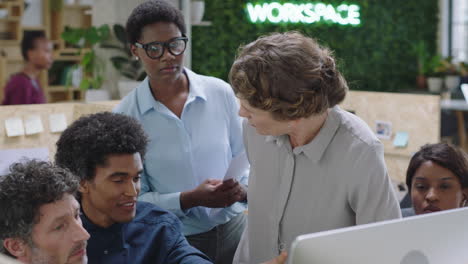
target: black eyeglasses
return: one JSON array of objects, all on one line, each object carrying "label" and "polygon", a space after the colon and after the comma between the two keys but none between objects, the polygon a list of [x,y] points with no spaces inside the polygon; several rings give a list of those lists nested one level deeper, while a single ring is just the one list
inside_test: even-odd
[{"label": "black eyeglasses", "polygon": [[158,59],[162,57],[166,47],[172,55],[177,56],[184,53],[188,39],[184,34],[182,37],[177,37],[170,40],[166,42],[151,42],[146,44],[142,44],[137,42],[134,45],[137,47],[144,49],[148,57],[152,59]]}]

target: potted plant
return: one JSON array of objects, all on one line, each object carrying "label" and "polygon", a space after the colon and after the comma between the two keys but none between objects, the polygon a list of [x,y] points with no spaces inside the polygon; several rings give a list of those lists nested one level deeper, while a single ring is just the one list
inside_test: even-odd
[{"label": "potted plant", "polygon": [[427,85],[427,78],[426,80],[427,68],[428,54],[426,50],[426,46],[424,41],[422,40],[421,40],[417,42],[412,46],[413,53],[416,55],[417,59],[417,64],[418,74],[416,78],[416,86],[420,89],[425,89]]},{"label": "potted plant", "polygon": [[460,83],[468,83],[468,63],[464,62],[460,62],[459,69],[460,67],[460,73],[461,79]]},{"label": "potted plant", "polygon": [[460,82],[460,72],[457,66],[457,65],[452,62],[453,57],[446,57],[442,62],[443,72],[445,73],[444,84],[448,91],[454,91],[459,86]]},{"label": "potted plant", "polygon": [[110,58],[112,63],[114,67],[121,75],[124,79],[119,80],[118,84],[119,92],[120,97],[122,98],[127,94],[133,89],[139,85],[139,82],[143,80],[147,76],[143,69],[141,62],[135,58],[131,52],[130,47],[130,43],[128,42],[124,27],[118,23],[113,26],[113,33],[115,38],[111,39],[107,42],[100,45],[102,48],[113,49],[118,53]]},{"label": "potted plant", "polygon": [[442,59],[440,55],[436,55],[432,57],[427,61],[427,82],[429,92],[434,93],[439,93],[442,91],[443,83],[443,75],[444,77]]},{"label": "potted plant", "polygon": [[[96,55],[94,49],[95,45],[103,41],[109,37],[109,25],[103,25],[98,27],[93,26],[88,28],[74,28],[66,27],[61,36],[64,41],[74,47],[78,48],[78,53],[81,57],[80,62],[76,65],[74,65],[72,70],[70,70],[67,79],[67,86],[71,83],[72,77],[77,77],[73,73],[81,72],[79,80],[79,88],[86,91],[85,97],[87,101],[102,100],[106,100],[110,99],[109,93],[105,90],[98,90],[102,85],[104,80],[103,75],[105,64]],[[93,100],[93,95],[97,96],[97,98]]]}]

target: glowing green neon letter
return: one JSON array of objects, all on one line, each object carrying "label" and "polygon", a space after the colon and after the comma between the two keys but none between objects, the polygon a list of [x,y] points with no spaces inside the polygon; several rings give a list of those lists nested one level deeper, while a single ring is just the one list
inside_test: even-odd
[{"label": "glowing green neon letter", "polygon": [[277,2],[271,2],[269,3],[257,4],[247,3],[246,8],[250,21],[254,23],[262,23],[267,22],[274,23],[278,23],[282,22],[287,23],[305,23],[310,24],[323,21],[345,25],[358,25],[361,23],[360,19],[359,6],[353,5],[342,4],[335,8],[334,5],[322,3],[305,3],[300,4],[292,3],[287,3],[281,4]]}]

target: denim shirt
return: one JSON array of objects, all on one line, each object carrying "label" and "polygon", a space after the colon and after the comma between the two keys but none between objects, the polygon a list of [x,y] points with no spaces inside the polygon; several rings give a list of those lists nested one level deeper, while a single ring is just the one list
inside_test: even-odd
[{"label": "denim shirt", "polygon": [[188,244],[181,232],[181,224],[176,216],[151,204],[143,202],[137,202],[136,216],[131,222],[125,223],[117,223],[107,228],[103,228],[94,224],[82,213],[81,217],[84,227],[91,235],[87,247],[88,263],[93,264],[115,264],[126,263],[130,264],[159,263],[163,264],[180,263],[201,263],[199,264],[211,263],[208,258],[199,251]]}]

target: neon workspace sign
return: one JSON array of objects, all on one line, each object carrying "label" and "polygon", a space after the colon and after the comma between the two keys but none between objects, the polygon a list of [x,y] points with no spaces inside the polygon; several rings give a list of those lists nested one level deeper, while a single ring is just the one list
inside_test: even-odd
[{"label": "neon workspace sign", "polygon": [[360,7],[353,4],[343,4],[336,6],[319,2],[315,3],[286,3],[271,2],[267,3],[247,3],[246,8],[249,19],[252,23],[302,23],[306,24],[321,23],[357,26],[361,24],[360,17]]}]

